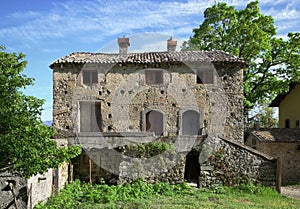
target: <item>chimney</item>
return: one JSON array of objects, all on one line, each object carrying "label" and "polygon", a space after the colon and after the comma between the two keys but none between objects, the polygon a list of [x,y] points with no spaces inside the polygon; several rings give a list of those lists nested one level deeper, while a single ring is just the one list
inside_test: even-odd
[{"label": "chimney", "polygon": [[176,51],[177,42],[178,41],[174,40],[173,39],[171,36],[169,40],[167,40],[167,50],[170,54],[171,53]]},{"label": "chimney", "polygon": [[118,38],[119,52],[119,54],[127,54],[128,50],[128,46],[130,46],[129,38],[126,38],[124,35],[122,38]]}]

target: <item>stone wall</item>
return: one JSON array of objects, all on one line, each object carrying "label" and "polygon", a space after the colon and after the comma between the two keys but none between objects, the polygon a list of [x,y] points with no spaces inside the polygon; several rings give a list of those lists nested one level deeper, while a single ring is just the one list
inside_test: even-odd
[{"label": "stone wall", "polygon": [[[214,85],[210,84],[196,84],[197,74],[193,71],[195,63],[161,63],[159,64],[150,64],[146,65],[138,64],[97,64],[76,65],[68,64],[62,65],[62,68],[54,67],[53,80],[54,99],[53,124],[58,132],[57,138],[65,138],[72,133],[80,131],[79,104],[80,101],[92,101],[100,103],[102,119],[101,124],[103,132],[143,132],[145,129],[143,121],[145,112],[150,109],[161,110],[165,115],[165,120],[164,135],[179,135],[181,126],[179,118],[183,110],[197,110],[200,114],[200,126],[203,127],[205,122],[211,135],[220,135],[241,142],[243,135],[243,102],[242,69],[234,64],[227,63],[211,65],[212,71],[216,69],[214,76]],[[153,85],[149,86],[145,84],[145,70],[150,69],[160,69],[164,71],[164,83],[159,85]],[[98,84],[87,86],[82,83],[82,70],[89,70],[91,69],[97,69],[98,75]]]},{"label": "stone wall", "polygon": [[202,145],[200,155],[200,168],[201,172],[200,177],[200,185],[204,187],[210,187],[216,185],[236,185],[250,181],[269,186],[275,186],[276,182],[276,178],[277,160],[265,154],[259,152],[242,144],[225,139],[215,138],[214,141],[214,149],[207,149],[207,142]]},{"label": "stone wall", "polygon": [[[55,171],[54,169],[49,169],[46,173],[42,174],[38,174],[28,179],[23,178],[19,175],[6,172],[0,173],[0,208],[14,209],[15,208],[25,208],[32,209],[38,203],[42,201],[46,201],[51,196],[53,192],[57,192],[63,188],[68,178],[65,169],[68,164],[64,164],[64,165]],[[56,171],[59,177],[56,183],[53,180],[53,175]]]},{"label": "stone wall", "polygon": [[[120,177],[120,181],[125,181],[129,174],[127,169],[136,159],[127,160],[116,156],[112,150],[117,146],[121,146],[128,138],[128,133],[141,138],[135,143],[140,143],[150,138],[142,135],[146,133],[146,113],[151,110],[156,110],[163,114],[163,137],[176,137],[182,135],[183,113],[189,110],[197,112],[199,116],[199,125],[203,134],[208,134],[208,142],[219,135],[242,143],[243,137],[243,68],[229,62],[223,63],[174,63],[161,62],[163,63],[119,64],[62,64],[53,66],[53,91],[54,97],[53,124],[57,131],[57,139],[69,139],[69,145],[80,143],[87,152],[73,161],[75,175],[86,181],[90,179],[90,169],[92,169],[92,180],[95,181],[101,177],[112,178],[116,175]],[[103,136],[93,136],[96,132],[90,134],[81,132],[81,124],[86,122],[80,116],[81,107],[80,102],[96,102],[101,108],[101,119],[96,119],[99,126],[98,132]],[[175,168],[164,171],[165,180],[176,182],[183,181],[183,173],[185,157],[174,164]],[[147,85],[145,75],[147,70],[163,70],[163,84]],[[97,84],[87,85],[83,84],[83,70],[98,70]],[[205,69],[213,73],[212,81],[204,84],[197,83],[197,71]],[[97,154],[97,149],[114,159],[108,165]],[[150,181],[156,181],[151,173],[143,173],[146,179],[148,176]],[[106,136],[108,133],[117,133],[121,136]],[[131,172],[132,177],[141,177],[137,173]],[[170,180],[169,173],[173,173],[174,180]],[[93,158],[91,166],[89,160]],[[191,150],[184,150],[186,153]]]},{"label": "stone wall", "polygon": [[300,142],[278,142],[276,143],[260,143],[257,147],[258,150],[276,158],[280,157],[282,160],[282,182],[285,183],[299,183],[300,181],[300,150]]},{"label": "stone wall", "polygon": [[20,208],[26,208],[27,206],[28,199],[27,192],[27,183],[26,179],[22,178],[18,175],[7,172],[1,172],[0,175],[0,208],[7,208],[11,209]]},{"label": "stone wall", "polygon": [[34,176],[27,180],[27,184],[28,204],[28,209],[29,209],[33,208],[36,204],[42,201],[47,201],[48,198],[52,195],[53,177],[53,169],[49,169],[49,171],[43,174],[38,174]]}]

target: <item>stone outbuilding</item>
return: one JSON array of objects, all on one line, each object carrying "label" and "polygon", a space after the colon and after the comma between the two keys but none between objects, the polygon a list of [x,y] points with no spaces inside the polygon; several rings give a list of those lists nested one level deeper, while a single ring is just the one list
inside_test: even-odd
[{"label": "stone outbuilding", "polygon": [[[53,71],[53,124],[57,131],[57,139],[67,139],[69,146],[80,145],[84,148],[83,154],[72,162],[72,169],[75,177],[83,180],[97,182],[101,177],[110,182],[119,182],[130,181],[136,178],[143,178],[149,182],[164,181],[175,183],[186,181],[196,182],[205,186],[210,186],[214,184],[225,184],[225,175],[231,175],[227,179],[227,184],[233,184],[249,180],[275,185],[276,160],[244,146],[243,145],[243,70],[247,65],[242,59],[221,51],[176,51],[177,41],[171,38],[167,41],[167,51],[163,52],[131,53],[127,50],[130,45],[129,37],[118,38],[119,53],[113,54],[82,52],[72,53],[53,62],[50,67]],[[171,144],[173,148],[151,157],[138,156],[128,153],[128,149],[134,150],[141,145],[146,146],[153,141]],[[213,166],[216,161],[224,160],[224,166]],[[238,157],[243,155],[247,160]],[[217,152],[218,158],[213,159]]]},{"label": "stone outbuilding", "polygon": [[245,144],[251,147],[276,158],[282,158],[282,182],[287,183],[300,183],[300,129],[276,128],[272,129],[265,129],[255,130],[249,131],[249,134],[245,141]]},{"label": "stone outbuilding", "polygon": [[282,159],[282,181],[285,183],[291,183],[300,182],[300,117],[300,109],[299,111],[300,102],[299,98],[300,92],[300,86],[298,82],[294,82],[290,84],[288,91],[285,92],[276,96],[269,106],[272,107],[279,107],[279,128],[259,129],[259,127],[255,130],[250,130],[246,133],[245,144],[253,148],[263,152],[273,157]]}]

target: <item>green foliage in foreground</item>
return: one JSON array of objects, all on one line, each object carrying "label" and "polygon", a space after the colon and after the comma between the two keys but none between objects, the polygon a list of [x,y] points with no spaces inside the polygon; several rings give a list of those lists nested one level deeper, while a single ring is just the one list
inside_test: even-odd
[{"label": "green foliage in foreground", "polygon": [[22,73],[25,68],[27,63],[24,59],[25,55],[21,53],[12,53],[6,52],[4,47],[0,46],[0,87],[1,85],[0,95],[0,171],[20,172],[27,178],[38,173],[46,172],[50,168],[55,168],[60,164],[71,159],[81,153],[81,147],[57,148],[56,142],[50,139],[55,135],[54,129],[48,127],[42,123],[41,118],[42,106],[44,101],[35,97],[23,94],[22,90],[33,84],[33,78],[29,78]]},{"label": "green foliage in foreground", "polygon": [[51,197],[47,204],[40,204],[35,207],[37,209],[75,208],[163,208],[237,208],[300,208],[300,201],[282,196],[274,190],[270,188],[259,186],[255,186],[251,183],[232,188],[217,186],[211,189],[196,189],[192,188],[186,184],[172,185],[166,183],[148,184],[140,180],[136,181],[131,184],[127,184],[114,186],[110,186],[103,184],[97,185],[83,184],[76,180],[61,191],[59,195]]}]

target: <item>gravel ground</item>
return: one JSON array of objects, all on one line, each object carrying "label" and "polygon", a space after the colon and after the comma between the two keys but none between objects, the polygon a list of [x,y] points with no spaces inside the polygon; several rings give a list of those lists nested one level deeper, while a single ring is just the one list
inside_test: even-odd
[{"label": "gravel ground", "polygon": [[282,195],[298,199],[300,200],[300,185],[295,185],[291,186],[285,186],[281,187],[281,193]]}]

